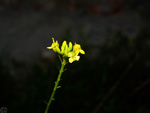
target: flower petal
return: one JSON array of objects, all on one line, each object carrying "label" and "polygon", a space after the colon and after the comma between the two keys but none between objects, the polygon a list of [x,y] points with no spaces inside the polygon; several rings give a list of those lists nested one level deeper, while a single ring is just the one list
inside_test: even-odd
[{"label": "flower petal", "polygon": [[85,54],[84,50],[81,49],[79,52],[82,54]]},{"label": "flower petal", "polygon": [[80,56],[75,56],[75,58],[78,62],[80,58]]},{"label": "flower petal", "polygon": [[69,58],[69,63],[72,63],[74,60],[71,58]]},{"label": "flower petal", "polygon": [[47,47],[47,49],[52,49],[51,45],[50,47]]}]

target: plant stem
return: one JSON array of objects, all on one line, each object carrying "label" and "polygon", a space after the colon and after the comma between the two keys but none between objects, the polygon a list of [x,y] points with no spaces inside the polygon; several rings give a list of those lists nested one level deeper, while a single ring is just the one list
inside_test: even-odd
[{"label": "plant stem", "polygon": [[47,106],[45,110],[45,113],[48,113],[48,111],[54,96],[56,91],[58,87],[59,82],[62,74],[64,70],[65,65],[66,63],[64,58],[63,61],[61,65],[61,69],[60,69],[58,77],[55,83],[55,85],[52,93],[48,103],[47,102]]}]

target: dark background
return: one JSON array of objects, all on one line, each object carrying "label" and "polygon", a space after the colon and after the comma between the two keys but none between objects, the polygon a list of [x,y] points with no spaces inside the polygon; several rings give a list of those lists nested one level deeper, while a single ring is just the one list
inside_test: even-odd
[{"label": "dark background", "polygon": [[54,113],[60,112],[63,113],[150,113],[150,76],[150,26],[149,28],[150,22],[150,4],[149,0],[77,0],[0,0],[0,110],[4,107],[8,109],[8,113],[44,113],[46,106],[45,102],[47,102],[51,93],[61,65],[57,54],[51,50],[47,50],[46,47],[51,45],[52,41],[51,38],[54,37],[60,44],[65,40],[68,42],[79,43],[86,54],[81,56],[80,60],[71,64],[67,64],[66,69],[67,69],[63,74],[60,84],[62,87],[56,91],[55,99],[50,107],[49,112]]}]

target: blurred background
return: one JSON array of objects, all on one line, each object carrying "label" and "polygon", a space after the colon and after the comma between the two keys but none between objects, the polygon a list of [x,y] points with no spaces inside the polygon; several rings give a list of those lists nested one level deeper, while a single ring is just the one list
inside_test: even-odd
[{"label": "blurred background", "polygon": [[62,87],[56,91],[55,99],[50,107],[49,112],[54,113],[60,112],[63,113],[150,113],[150,63],[150,16],[150,4],[149,0],[67,0],[0,0],[0,91],[0,110],[7,107],[8,113],[44,113],[46,103],[50,97],[60,66],[60,61],[56,53],[51,50],[47,50],[46,47],[51,45],[52,41],[51,38],[54,37],[61,44],[64,40],[78,43],[81,44],[83,50],[85,50],[86,54],[81,56],[80,61],[69,64],[66,67],[67,71],[64,72],[60,84]]}]

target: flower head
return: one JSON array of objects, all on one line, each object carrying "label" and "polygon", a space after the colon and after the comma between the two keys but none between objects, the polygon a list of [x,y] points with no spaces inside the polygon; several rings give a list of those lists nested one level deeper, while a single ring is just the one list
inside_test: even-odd
[{"label": "flower head", "polygon": [[53,42],[51,46],[46,48],[49,49],[53,49],[54,52],[56,52],[60,53],[59,44],[57,40],[56,39],[56,43],[54,39],[55,38],[52,38]]},{"label": "flower head", "polygon": [[80,45],[75,43],[73,47],[73,51],[71,51],[68,55],[69,59],[69,63],[71,63],[75,61],[79,61],[80,57],[78,54],[81,53],[81,54],[85,54],[84,50],[82,50]]},{"label": "flower head", "polygon": [[80,45],[75,43],[74,46],[73,46],[71,42],[69,42],[69,46],[68,46],[66,41],[63,41],[61,48],[61,50],[60,52],[59,45],[58,41],[55,42],[54,38],[52,38],[53,42],[51,46],[46,48],[51,49],[53,49],[53,51],[58,53],[64,57],[62,58],[66,57],[64,58],[68,58],[69,63],[71,63],[75,61],[79,61],[80,58],[79,53],[84,54],[85,54],[84,50],[82,50]]},{"label": "flower head", "polygon": [[75,61],[79,61],[80,57],[81,56],[74,56],[69,58],[69,63],[71,63]]},{"label": "flower head", "polygon": [[75,61],[79,61],[80,57],[79,55],[78,57],[78,54],[72,51],[72,53],[71,51],[68,55],[69,59],[69,63],[71,63]]},{"label": "flower head", "polygon": [[82,50],[80,45],[75,43],[75,45],[73,46],[73,50],[76,54],[77,53],[85,54],[84,50]]}]

